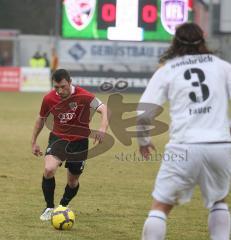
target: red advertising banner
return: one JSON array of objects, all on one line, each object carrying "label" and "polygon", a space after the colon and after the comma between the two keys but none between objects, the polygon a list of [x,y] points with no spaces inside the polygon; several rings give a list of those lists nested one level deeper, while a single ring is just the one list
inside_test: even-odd
[{"label": "red advertising banner", "polygon": [[193,8],[193,0],[188,0],[188,6],[191,11]]},{"label": "red advertising banner", "polygon": [[0,67],[0,91],[19,91],[20,87],[20,68],[18,67]]}]

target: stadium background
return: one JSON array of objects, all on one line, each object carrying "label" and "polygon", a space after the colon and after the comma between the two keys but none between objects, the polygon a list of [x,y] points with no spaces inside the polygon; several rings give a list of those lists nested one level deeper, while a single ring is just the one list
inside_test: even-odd
[{"label": "stadium background", "polygon": [[[158,57],[168,45],[170,41],[132,42],[73,39],[65,39],[61,37],[61,1],[57,0],[41,1],[23,0],[0,0],[0,52],[7,61],[0,68],[0,103],[1,144],[0,193],[2,208],[0,239],[81,239],[118,240],[139,239],[142,226],[151,202],[150,194],[153,184],[153,180],[157,172],[164,146],[168,139],[168,132],[153,138],[158,150],[152,161],[143,162],[138,153],[135,138],[128,147],[121,143],[119,138],[109,129],[109,133],[114,137],[115,143],[109,151],[88,161],[85,172],[81,179],[81,189],[79,195],[70,205],[77,215],[77,225],[69,232],[59,232],[52,229],[49,223],[41,223],[38,217],[43,207],[43,202],[40,185],[43,163],[42,158],[38,159],[32,156],[30,146],[30,140],[32,128],[39,109],[42,97],[50,87],[49,78],[50,68],[30,68],[29,63],[30,59],[36,51],[46,52],[51,62],[51,48],[56,48],[59,60],[59,67],[64,67],[71,71],[74,81],[90,89],[94,88],[98,97],[107,103],[108,99],[114,92],[110,90],[103,92],[100,87],[105,82],[110,82],[114,87],[118,81],[127,81],[129,88],[120,93],[125,103],[137,103],[141,93],[147,84],[150,77],[157,67]],[[208,43],[221,56],[227,60],[231,60],[230,18],[226,14],[228,1],[207,1],[195,1],[193,3],[192,20],[201,25],[208,36]],[[180,208],[177,207],[169,218],[169,229],[167,238],[172,240],[181,239],[208,239],[206,222],[207,212],[203,207],[199,190],[196,189],[191,205],[186,205]],[[65,182],[65,171],[62,167],[57,174],[56,202],[61,195]],[[44,150],[47,143],[48,129],[40,135],[39,141]],[[169,119],[167,112],[168,105],[164,105],[165,110],[158,119],[168,123]],[[114,52],[122,49],[122,54],[103,54],[104,47]],[[96,116],[91,128],[97,129],[98,117]],[[124,119],[134,116],[134,112],[124,113]],[[139,56],[133,52],[144,52]]]}]

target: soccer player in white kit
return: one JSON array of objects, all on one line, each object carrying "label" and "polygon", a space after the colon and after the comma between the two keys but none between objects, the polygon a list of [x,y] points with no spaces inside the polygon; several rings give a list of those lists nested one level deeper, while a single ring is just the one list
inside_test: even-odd
[{"label": "soccer player in white kit", "polygon": [[[209,209],[208,226],[211,240],[228,240],[230,232],[230,214],[225,199],[229,192],[231,176],[231,142],[228,113],[228,103],[231,96],[231,65],[212,54],[206,46],[203,32],[199,26],[194,23],[185,23],[177,28],[172,44],[160,59],[161,66],[154,74],[140,100],[137,119],[138,141],[141,155],[148,158],[151,153],[151,149],[155,148],[148,133],[151,121],[157,114],[159,107],[169,100],[171,121],[170,128],[170,142],[165,146],[165,150],[152,195],[154,200],[148,216],[144,224],[142,236],[142,240],[164,240],[166,233],[166,219],[174,205],[190,201],[195,186],[199,185],[205,205]],[[148,102],[147,112],[142,107]],[[150,112],[150,103],[154,105]]]}]

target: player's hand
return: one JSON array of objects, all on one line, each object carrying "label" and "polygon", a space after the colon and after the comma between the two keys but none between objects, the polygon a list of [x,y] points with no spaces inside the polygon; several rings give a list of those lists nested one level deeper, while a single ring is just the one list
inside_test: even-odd
[{"label": "player's hand", "polygon": [[32,153],[36,156],[42,156],[43,154],[41,150],[40,149],[39,144],[38,146],[35,142],[35,144],[32,144]]},{"label": "player's hand", "polygon": [[105,136],[106,130],[102,129],[100,129],[96,132],[93,144],[96,144],[96,142],[101,143],[102,143]]},{"label": "player's hand", "polygon": [[149,145],[144,146],[140,146],[139,150],[142,156],[146,159],[148,159],[148,158],[151,154],[151,150],[157,151],[156,150],[155,146],[151,143],[147,144]]}]

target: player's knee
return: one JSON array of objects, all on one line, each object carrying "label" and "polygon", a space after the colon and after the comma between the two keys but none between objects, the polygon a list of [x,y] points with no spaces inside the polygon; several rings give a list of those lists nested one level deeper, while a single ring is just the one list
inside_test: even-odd
[{"label": "player's knee", "polygon": [[68,177],[68,184],[70,188],[75,188],[78,184],[78,176],[70,176],[72,177]]},{"label": "player's knee", "polygon": [[55,169],[51,167],[45,167],[44,170],[44,177],[47,178],[53,177],[55,173]]}]

